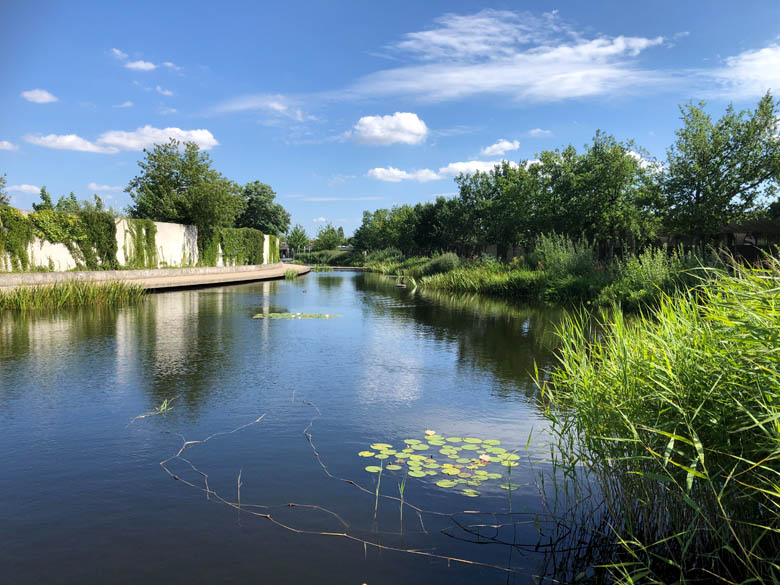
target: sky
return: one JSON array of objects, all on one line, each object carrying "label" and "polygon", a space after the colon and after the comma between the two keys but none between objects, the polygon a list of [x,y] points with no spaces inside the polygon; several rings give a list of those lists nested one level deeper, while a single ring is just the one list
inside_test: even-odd
[{"label": "sky", "polygon": [[325,222],[343,226],[347,235],[360,225],[362,211],[455,195],[457,173],[488,169],[499,160],[530,160],[540,151],[572,145],[581,149],[600,128],[662,160],[679,126],[679,105],[704,100],[715,117],[731,102],[739,109],[752,108],[768,89],[780,97],[780,4],[777,0],[740,2],[580,2],[475,2],[449,1],[341,2],[47,2],[4,0],[0,43],[0,174],[5,173],[12,205],[29,210],[43,185],[56,197],[73,191],[82,200],[96,193],[119,211],[132,202],[124,188],[137,173],[143,149],[172,138],[194,141],[211,156],[215,170],[241,184],[256,180],[272,185],[280,202],[312,237]]}]

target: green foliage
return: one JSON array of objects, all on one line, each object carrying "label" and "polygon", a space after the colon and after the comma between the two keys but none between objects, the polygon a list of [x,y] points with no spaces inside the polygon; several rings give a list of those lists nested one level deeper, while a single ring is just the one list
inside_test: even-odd
[{"label": "green foliage", "polygon": [[219,228],[233,226],[236,219],[244,209],[245,202],[240,194],[240,187],[211,168],[211,160],[207,153],[201,152],[195,143],[184,143],[171,139],[169,143],[155,146],[150,150],[144,150],[145,159],[139,162],[140,174],[133,178],[126,189],[134,201],[128,210],[132,217],[194,225],[198,227],[198,244],[201,257],[210,258],[217,255],[212,248]]},{"label": "green foliage", "polygon": [[278,237],[272,234],[269,238],[269,263],[272,264],[280,262],[280,241]]},{"label": "green foliage", "polygon": [[259,181],[255,181],[245,185],[241,194],[245,204],[243,211],[236,221],[236,226],[253,228],[266,234],[275,235],[285,234],[290,225],[290,214],[279,204],[274,202],[275,193],[270,186]]},{"label": "green foliage", "polygon": [[263,264],[264,235],[257,230],[250,228],[221,228],[218,232],[218,237],[221,244],[223,256],[223,263],[226,265],[256,265]]},{"label": "green foliage", "polygon": [[327,224],[319,229],[316,239],[313,242],[314,251],[330,250],[344,244],[344,238],[343,229],[334,227],[329,221]]},{"label": "green foliage", "polygon": [[32,204],[33,210],[37,212],[51,210],[55,210],[51,197],[46,188],[46,186],[42,186],[40,190],[40,194],[41,202]]},{"label": "green foliage", "polygon": [[77,213],[82,237],[76,240],[88,270],[106,269],[110,270],[118,268],[117,255],[118,248],[116,238],[116,222],[113,216],[99,207],[85,203]]},{"label": "green foliage", "polygon": [[100,305],[117,305],[138,302],[144,298],[145,290],[140,285],[123,282],[95,283],[76,281],[45,286],[25,287],[18,287],[6,292],[0,291],[0,310],[24,311]]},{"label": "green foliage", "polygon": [[[0,261],[4,270],[23,271],[28,269],[30,263],[27,248],[33,239],[33,232],[32,225],[28,219],[16,209],[3,204],[0,208]],[[10,255],[10,266],[5,266],[5,254]]]},{"label": "green foliage", "polygon": [[437,255],[432,258],[421,267],[421,275],[426,276],[447,272],[455,269],[460,265],[460,261],[457,255],[453,253],[445,253],[447,254]]},{"label": "green foliage", "polygon": [[131,238],[132,251],[129,255],[126,250],[125,255],[127,266],[131,268],[138,269],[156,268],[158,264],[157,257],[156,235],[157,229],[155,224],[152,220],[144,219],[127,219],[126,221],[130,232]]},{"label": "green foliage", "polygon": [[617,583],[774,582],[778,579],[780,496],[777,478],[780,473],[780,426],[780,373],[778,369],[780,261],[769,258],[763,270],[734,266],[730,272],[716,270],[714,278],[693,293],[664,298],[656,309],[627,321],[618,310],[610,313],[598,324],[599,338],[592,338],[593,326],[585,316],[570,319],[560,328],[560,363],[540,385],[552,429],[559,439],[561,464],[576,478],[575,469],[590,470],[574,481],[594,483],[587,491],[601,496],[593,504],[609,523],[603,533],[614,536],[614,553],[609,563]]},{"label": "green foliage", "polygon": [[0,178],[0,207],[4,206],[8,206],[10,202],[10,199],[5,189],[7,184],[7,177],[4,173]]},{"label": "green foliage", "polygon": [[295,253],[308,246],[309,240],[304,227],[299,224],[296,224],[287,235],[286,238],[287,243],[290,249]]},{"label": "green foliage", "polygon": [[289,269],[285,271],[284,276],[285,280],[296,280],[298,274],[297,270]]},{"label": "green foliage", "polygon": [[721,227],[745,213],[760,197],[773,198],[780,182],[780,142],[777,137],[779,127],[777,106],[769,92],[760,101],[755,110],[738,112],[730,105],[721,119],[716,122],[704,111],[705,103],[689,104],[681,108],[683,127],[677,131],[677,140],[668,153],[668,167],[664,185],[666,196],[669,227],[697,237],[714,235]]}]

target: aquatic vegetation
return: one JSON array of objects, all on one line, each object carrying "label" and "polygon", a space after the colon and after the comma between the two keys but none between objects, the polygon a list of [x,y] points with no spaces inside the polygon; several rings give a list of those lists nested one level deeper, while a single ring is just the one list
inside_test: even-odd
[{"label": "aquatic vegetation", "polygon": [[6,292],[0,290],[0,310],[6,310],[25,311],[99,305],[111,306],[139,302],[145,297],[146,291],[141,285],[118,281],[114,282],[88,282],[77,281],[43,286],[18,287]]},{"label": "aquatic vegetation", "polygon": [[[365,458],[374,458],[380,461],[380,466],[370,465],[364,468],[370,473],[381,473],[381,470],[404,472],[404,486],[406,476],[420,479],[428,477],[438,478],[432,483],[438,487],[446,489],[461,488],[459,493],[467,497],[477,497],[481,493],[475,489],[488,481],[501,480],[504,476],[498,470],[498,465],[503,466],[511,471],[511,467],[517,466],[520,456],[499,446],[501,441],[493,439],[483,439],[476,437],[445,437],[432,430],[426,430],[422,439],[411,438],[403,440],[396,450],[391,443],[373,443],[368,450],[358,451],[358,456]],[[391,462],[382,468],[381,464],[391,458]],[[447,476],[443,479],[438,479],[439,474]]]},{"label": "aquatic vegetation", "polygon": [[285,280],[294,280],[298,277],[298,272],[292,269],[289,269],[285,271],[284,276]]},{"label": "aquatic vegetation", "polygon": [[253,316],[252,319],[329,319],[342,317],[342,315],[317,313],[313,314],[305,313],[293,313],[285,312],[283,313],[260,313]]}]

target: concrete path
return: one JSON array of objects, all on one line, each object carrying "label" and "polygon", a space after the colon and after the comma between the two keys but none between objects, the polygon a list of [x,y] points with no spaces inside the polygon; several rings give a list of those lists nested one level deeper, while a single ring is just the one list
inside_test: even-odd
[{"label": "concrete path", "polygon": [[141,285],[148,290],[205,286],[209,286],[283,278],[287,270],[294,270],[300,275],[310,272],[310,268],[306,266],[278,263],[276,264],[228,267],[134,270],[62,272],[23,273],[0,274],[0,291],[7,290],[22,286],[43,286],[58,283],[78,281],[97,282],[122,281]]}]

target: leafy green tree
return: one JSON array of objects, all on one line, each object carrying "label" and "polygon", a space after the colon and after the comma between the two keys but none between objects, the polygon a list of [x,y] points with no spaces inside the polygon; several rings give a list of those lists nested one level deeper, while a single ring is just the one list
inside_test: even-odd
[{"label": "leafy green tree", "polygon": [[50,195],[47,190],[46,186],[42,186],[40,192],[41,203],[33,203],[32,206],[34,211],[38,212],[46,210],[54,210],[55,208]]},{"label": "leafy green tree", "polygon": [[664,187],[668,208],[668,223],[670,228],[693,236],[696,240],[717,233],[718,229],[730,221],[738,219],[762,197],[771,198],[776,194],[780,173],[780,142],[778,138],[778,108],[769,92],[759,102],[755,110],[737,112],[731,104],[716,123],[704,109],[705,103],[689,104],[681,108],[683,125],[678,131],[675,143],[668,152],[667,172]]},{"label": "leafy green tree", "polygon": [[254,181],[244,186],[242,196],[245,202],[244,212],[236,219],[236,226],[254,228],[266,234],[280,235],[286,233],[290,224],[290,215],[282,205],[274,202],[276,194],[270,186],[259,181]]},{"label": "leafy green tree", "polygon": [[296,252],[299,250],[303,249],[308,245],[309,239],[304,227],[299,224],[296,224],[287,235],[286,240],[290,249]]},{"label": "leafy green tree", "polygon": [[142,171],[131,180],[125,191],[129,193],[133,201],[128,210],[130,217],[195,225],[198,229],[198,243],[201,253],[209,246],[220,227],[232,227],[236,219],[244,210],[245,202],[240,193],[240,187],[211,168],[211,160],[208,154],[200,151],[198,146],[191,142],[182,143],[172,138],[167,144],[156,145],[150,150],[144,149],[145,158],[138,163]]},{"label": "leafy green tree", "polygon": [[10,204],[10,199],[6,191],[7,177],[4,173],[0,178],[0,206],[6,206]]},{"label": "leafy green tree", "polygon": [[338,229],[329,222],[327,224],[319,229],[317,236],[313,243],[314,250],[332,250],[343,244],[344,240],[343,235],[340,235]]}]

